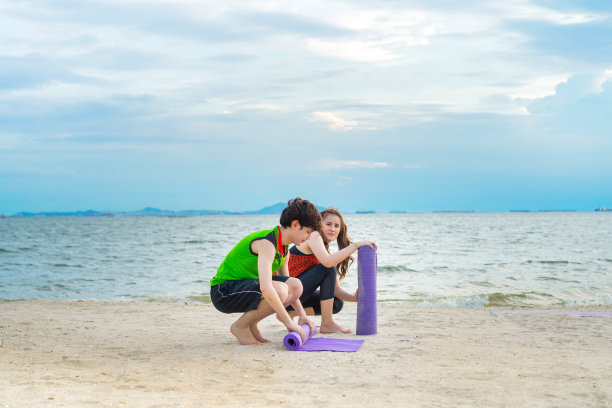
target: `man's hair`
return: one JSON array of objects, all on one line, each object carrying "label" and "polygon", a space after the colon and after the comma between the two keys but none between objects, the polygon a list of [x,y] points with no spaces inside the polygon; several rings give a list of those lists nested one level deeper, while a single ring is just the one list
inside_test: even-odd
[{"label": "man's hair", "polygon": [[284,227],[290,227],[293,220],[297,220],[303,229],[304,227],[311,228],[315,231],[319,229],[321,220],[320,214],[315,206],[310,202],[299,197],[288,201],[288,205],[282,212],[280,218],[280,224]]}]

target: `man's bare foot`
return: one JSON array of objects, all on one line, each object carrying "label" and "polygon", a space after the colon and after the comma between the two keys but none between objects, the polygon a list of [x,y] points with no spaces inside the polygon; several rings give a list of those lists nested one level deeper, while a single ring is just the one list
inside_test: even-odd
[{"label": "man's bare foot", "polygon": [[344,328],[336,323],[332,321],[332,322],[321,323],[319,332],[322,333],[333,333],[340,332],[344,334],[348,334],[352,333],[351,329],[347,328]]},{"label": "man's bare foot", "polygon": [[241,328],[237,327],[236,323],[233,323],[230,327],[231,333],[239,340],[240,344],[247,345],[259,345],[262,343],[256,339],[251,332],[250,328]]},{"label": "man's bare foot", "polygon": [[258,328],[256,323],[254,323],[249,326],[250,331],[255,339],[260,342],[263,343],[271,342],[269,340],[264,338],[261,334]]}]

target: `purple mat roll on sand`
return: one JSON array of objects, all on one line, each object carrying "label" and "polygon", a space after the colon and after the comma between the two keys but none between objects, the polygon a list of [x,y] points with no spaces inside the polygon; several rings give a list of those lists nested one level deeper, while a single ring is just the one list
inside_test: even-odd
[{"label": "purple mat roll on sand", "polygon": [[[283,342],[285,346],[288,350],[292,350],[292,351],[300,349],[303,344],[300,334],[296,331],[292,331],[284,337]],[[304,330],[306,334],[306,341],[308,341],[312,336],[316,334],[316,326],[313,334],[311,335],[309,326],[305,324],[300,325]]]},{"label": "purple mat roll on sand", "polygon": [[311,338],[316,334],[316,330],[311,336],[308,325],[300,325],[306,331],[306,341],[302,342],[301,337],[297,332],[293,331],[288,334],[284,337],[283,342],[286,348],[291,351],[324,351],[347,352],[357,352],[364,340],[343,339],[333,338]]},{"label": "purple mat roll on sand", "polygon": [[376,286],[377,264],[377,255],[376,250],[367,246],[362,246],[358,251],[358,285],[359,291],[358,295],[357,314],[356,334],[361,335],[369,335],[377,333],[377,301]]}]

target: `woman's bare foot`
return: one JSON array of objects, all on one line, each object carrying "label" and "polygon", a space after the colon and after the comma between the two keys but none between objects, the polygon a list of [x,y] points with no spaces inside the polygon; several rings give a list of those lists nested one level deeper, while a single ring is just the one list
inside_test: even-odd
[{"label": "woman's bare foot", "polygon": [[250,331],[255,339],[260,342],[263,343],[271,342],[269,340],[264,338],[261,334],[258,328],[256,323],[254,323],[249,326]]},{"label": "woman's bare foot", "polygon": [[241,328],[237,326],[235,321],[230,327],[230,332],[237,338],[240,344],[247,345],[259,345],[262,343],[254,337],[249,328]]},{"label": "woman's bare foot", "polygon": [[320,333],[333,333],[340,332],[344,334],[348,334],[352,333],[351,329],[347,328],[344,328],[333,321],[329,322],[322,323],[324,322],[322,322],[320,326]]}]

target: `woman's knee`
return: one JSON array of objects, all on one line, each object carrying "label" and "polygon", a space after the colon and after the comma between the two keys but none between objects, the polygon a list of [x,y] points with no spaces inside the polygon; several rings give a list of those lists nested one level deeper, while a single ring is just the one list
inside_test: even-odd
[{"label": "woman's knee", "polygon": [[339,313],[342,310],[344,302],[342,300],[338,298],[334,298],[332,313],[335,314]]},{"label": "woman's knee", "polygon": [[328,277],[330,277],[335,280],[336,278],[336,268],[335,266],[331,266],[333,267],[325,268],[325,271]]}]

